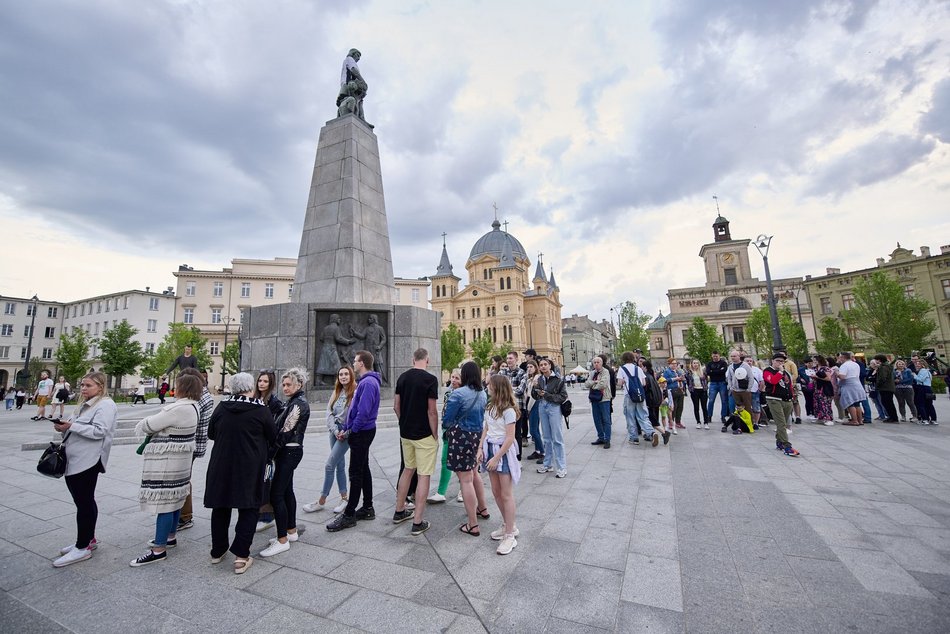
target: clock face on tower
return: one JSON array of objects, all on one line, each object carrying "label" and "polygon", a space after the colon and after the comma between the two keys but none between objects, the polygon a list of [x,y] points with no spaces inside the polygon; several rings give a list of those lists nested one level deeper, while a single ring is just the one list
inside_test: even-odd
[{"label": "clock face on tower", "polygon": [[722,263],[726,265],[732,265],[735,261],[735,255],[732,253],[724,253],[721,257]]}]

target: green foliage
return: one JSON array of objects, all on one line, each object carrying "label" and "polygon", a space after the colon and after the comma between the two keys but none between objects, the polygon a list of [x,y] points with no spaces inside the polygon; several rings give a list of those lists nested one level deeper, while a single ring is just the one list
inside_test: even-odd
[{"label": "green foliage", "polygon": [[[808,350],[807,337],[801,325],[788,305],[782,304],[777,308],[777,313],[782,341],[786,348],[786,352],[792,359],[799,361],[807,355]],[[772,340],[771,319],[767,304],[753,310],[746,322],[746,334],[748,339],[753,345],[760,356],[764,356],[772,352]]]},{"label": "green foliage", "polygon": [[224,372],[229,375],[233,375],[240,372],[241,349],[239,340],[228,343],[222,352],[222,359]]},{"label": "green foliage", "polygon": [[700,317],[695,317],[692,321],[691,325],[686,334],[685,343],[689,357],[693,359],[697,359],[704,363],[710,361],[712,352],[717,351],[724,356],[728,350],[728,346],[718,329]]},{"label": "green foliage", "polygon": [[184,350],[185,345],[191,345],[193,349],[192,353],[196,358],[198,369],[207,369],[211,367],[211,359],[206,349],[206,342],[198,328],[181,323],[172,323],[169,327],[169,331],[156,349],[154,355],[148,358],[143,366],[142,371],[143,376],[158,378],[164,375],[165,371]]},{"label": "green foliage", "polygon": [[934,393],[939,394],[945,394],[947,390],[947,385],[944,379],[940,377],[934,376],[932,379],[932,389]]},{"label": "green foliage", "polygon": [[70,335],[61,334],[59,348],[57,352],[57,360],[60,374],[64,375],[69,383],[74,386],[78,384],[79,379],[88,372],[88,365],[91,340],[83,329],[75,327]]},{"label": "green foliage", "polygon": [[46,362],[37,357],[32,357],[28,364],[28,370],[30,375],[29,380],[28,391],[34,390],[40,379],[40,374],[45,370],[49,371],[50,377],[55,380],[54,372],[47,370],[47,366]]},{"label": "green foliage", "polygon": [[819,323],[819,338],[815,344],[815,348],[818,353],[824,356],[834,355],[841,351],[849,351],[854,349],[854,343],[843,326],[840,321],[832,317],[825,317]]},{"label": "green foliage", "polygon": [[508,353],[514,350],[514,345],[509,341],[505,341],[494,347],[492,352],[492,356],[497,355],[502,357],[506,357]]},{"label": "green foliage", "polygon": [[649,336],[645,329],[651,319],[649,315],[638,310],[636,303],[632,301],[625,301],[619,311],[619,329],[617,341],[617,350],[621,352],[632,351],[636,349],[647,350],[649,346]]},{"label": "green foliage", "polygon": [[490,334],[487,330],[482,333],[481,337],[473,340],[469,345],[472,352],[472,359],[478,364],[480,368],[484,369],[490,366],[491,358],[494,353],[494,343],[491,338]]},{"label": "green foliage", "polygon": [[116,391],[121,387],[121,377],[135,373],[138,366],[142,364],[145,359],[140,342],[134,339],[137,329],[130,325],[124,318],[119,324],[106,330],[98,341],[100,352],[99,357],[103,365],[102,369],[105,374],[112,376],[116,379],[113,384]]},{"label": "green foliage", "polygon": [[845,322],[870,335],[872,349],[901,356],[907,356],[914,350],[926,347],[937,328],[936,322],[925,315],[934,308],[933,304],[919,298],[906,296],[902,285],[883,271],[877,271],[856,283],[853,290],[854,307],[843,314]]},{"label": "green foliage", "polygon": [[449,372],[453,369],[459,366],[465,357],[465,346],[462,341],[462,333],[454,323],[448,326],[441,334],[441,366],[444,371]]}]

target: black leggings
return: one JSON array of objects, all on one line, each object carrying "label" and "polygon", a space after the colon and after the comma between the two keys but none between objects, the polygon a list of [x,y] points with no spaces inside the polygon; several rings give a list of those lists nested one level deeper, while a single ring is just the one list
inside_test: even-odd
[{"label": "black leggings", "polygon": [[76,549],[86,549],[94,537],[98,514],[98,509],[95,499],[95,491],[99,475],[104,469],[100,460],[97,464],[90,468],[77,474],[65,476],[66,485],[77,508],[76,518],[77,528]]},{"label": "black leggings", "polygon": [[694,411],[694,416],[697,424],[701,423],[700,415],[700,411],[702,411],[702,423],[709,424],[709,415],[706,406],[708,398],[707,390],[703,388],[704,389],[695,389],[690,393]]},{"label": "black leggings", "polygon": [[303,453],[302,447],[284,447],[278,451],[275,461],[275,469],[270,491],[270,499],[275,520],[278,538],[286,537],[288,529],[296,529],[296,513],[297,505],[293,485],[294,471],[301,461]]},{"label": "black leggings", "polygon": [[362,495],[363,507],[372,509],[373,503],[373,491],[372,476],[369,466],[369,450],[376,433],[376,428],[352,433],[349,437],[350,456],[349,473],[350,484],[349,489],[349,496],[344,515],[350,518],[354,515]]}]

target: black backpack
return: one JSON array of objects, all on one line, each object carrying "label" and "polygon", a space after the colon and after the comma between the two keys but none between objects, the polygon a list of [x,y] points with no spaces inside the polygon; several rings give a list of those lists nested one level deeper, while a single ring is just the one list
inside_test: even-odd
[{"label": "black backpack", "polygon": [[572,403],[569,398],[560,404],[560,411],[565,420],[566,427],[570,429],[569,418],[572,412]]}]

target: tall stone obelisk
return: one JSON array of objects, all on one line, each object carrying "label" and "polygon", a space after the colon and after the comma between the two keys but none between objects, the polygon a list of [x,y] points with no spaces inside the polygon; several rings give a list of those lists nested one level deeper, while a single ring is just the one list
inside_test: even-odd
[{"label": "tall stone obelisk", "polygon": [[293,300],[297,302],[339,304],[392,304],[394,292],[393,269],[377,139],[369,125],[355,115],[348,114],[328,122],[320,132],[294,284]]}]

